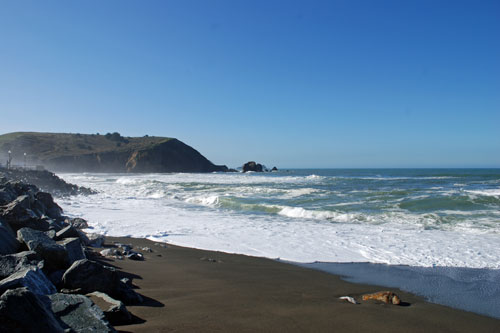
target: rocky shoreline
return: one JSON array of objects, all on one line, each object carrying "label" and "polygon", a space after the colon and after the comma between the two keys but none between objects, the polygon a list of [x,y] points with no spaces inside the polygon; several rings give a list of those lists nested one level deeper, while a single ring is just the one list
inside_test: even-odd
[{"label": "rocky shoreline", "polygon": [[0,167],[0,178],[5,178],[14,181],[23,182],[23,183],[36,185],[41,191],[48,192],[55,196],[62,196],[83,194],[84,195],[94,194],[96,192],[91,189],[67,183],[52,172],[45,170],[31,170],[22,168],[18,169],[7,169],[3,167]]},{"label": "rocky shoreline", "polygon": [[[101,262],[103,257],[93,249],[103,246],[104,240],[103,236],[94,234],[86,234],[80,229],[87,228],[87,223],[83,219],[64,216],[61,208],[55,203],[51,194],[42,191],[36,186],[19,181],[2,177],[0,183],[0,331],[55,332],[115,332],[113,325],[131,323],[132,317],[124,305],[137,304],[143,301],[142,297],[134,291],[131,279],[122,275],[118,270]],[[116,250],[134,260],[142,260],[142,254],[133,251],[129,245],[116,245]],[[62,186],[66,193],[74,193],[75,187]]]}]

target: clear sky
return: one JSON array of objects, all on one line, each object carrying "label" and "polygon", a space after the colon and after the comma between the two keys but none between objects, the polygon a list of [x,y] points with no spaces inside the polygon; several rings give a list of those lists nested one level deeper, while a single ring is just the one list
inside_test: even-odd
[{"label": "clear sky", "polygon": [[278,167],[500,167],[500,1],[379,0],[313,1],[266,0],[188,1],[47,1],[1,0],[0,5],[0,133],[23,131],[102,133],[117,131],[126,136],[154,135],[175,137],[192,146],[215,163],[237,166],[251,160]]}]

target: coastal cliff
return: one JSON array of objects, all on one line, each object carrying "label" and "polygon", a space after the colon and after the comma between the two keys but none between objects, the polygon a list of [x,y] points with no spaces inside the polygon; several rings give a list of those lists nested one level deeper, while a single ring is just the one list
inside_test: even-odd
[{"label": "coastal cliff", "polygon": [[[228,170],[226,166],[215,165],[193,148],[174,138],[143,136],[145,137],[123,137],[118,133],[109,133],[105,135],[91,134],[17,132],[0,135],[0,156],[2,164],[8,159],[7,152],[11,151],[13,165],[22,165],[26,163],[30,165],[42,165],[48,169],[58,172],[133,172],[139,173],[158,172],[205,172],[224,171]],[[23,154],[26,153],[26,162]]]}]

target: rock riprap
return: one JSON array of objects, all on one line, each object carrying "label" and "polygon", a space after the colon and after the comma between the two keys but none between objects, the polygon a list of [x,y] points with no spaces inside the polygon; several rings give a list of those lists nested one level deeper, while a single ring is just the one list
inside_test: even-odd
[{"label": "rock riprap", "polygon": [[[39,190],[36,186],[0,177],[0,331],[39,332],[116,332],[108,320],[115,324],[129,323],[132,317],[124,304],[135,304],[143,301],[141,296],[134,291],[130,280],[122,278],[116,269],[87,258],[101,257],[89,247],[103,247],[105,238],[101,235],[93,234],[86,235],[81,229],[89,227],[85,219],[63,216],[63,211],[54,201],[51,194]],[[131,246],[121,244],[115,251],[136,260],[144,260],[141,253],[133,251]],[[102,308],[95,304],[92,299],[98,301]]]}]

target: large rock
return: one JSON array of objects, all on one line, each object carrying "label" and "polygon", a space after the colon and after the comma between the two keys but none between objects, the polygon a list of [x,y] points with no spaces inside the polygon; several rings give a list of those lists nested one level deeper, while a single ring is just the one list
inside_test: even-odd
[{"label": "large rock", "polygon": [[38,267],[32,267],[19,271],[0,281],[0,294],[6,290],[21,287],[26,287],[32,292],[39,295],[46,295],[55,293],[57,291],[55,287],[52,283]]},{"label": "large rock", "polygon": [[125,281],[120,280],[120,281],[116,286],[111,295],[116,298],[122,301],[127,305],[132,304],[139,304],[143,302],[143,299],[141,295],[135,292],[135,291],[131,286],[124,282]]},{"label": "large rock", "polygon": [[[88,233],[90,234],[86,234],[87,240],[83,240],[88,246],[100,248],[103,247],[105,241],[105,237],[103,235],[92,233]],[[80,237],[82,240],[83,236],[82,238],[80,233]]]},{"label": "large rock", "polygon": [[2,206],[6,205],[12,201],[17,197],[17,194],[12,187],[10,183],[6,182],[2,182],[2,184],[0,184],[0,206]]},{"label": "large rock", "polygon": [[144,302],[142,296],[138,294],[129,286],[120,280],[118,274],[115,269],[87,259],[83,259],[75,262],[63,275],[62,282],[65,292],[72,293],[78,292],[84,294],[91,293],[95,291],[100,291],[122,301],[126,304],[136,304]]},{"label": "large rock", "polygon": [[19,253],[8,255],[4,255],[0,256],[0,279],[5,278],[18,271],[33,267],[43,268],[43,261],[40,255],[33,251],[24,251]]},{"label": "large rock", "polygon": [[60,230],[56,233],[56,240],[60,240],[66,238],[75,237],[79,237],[79,234],[77,230],[70,225]]},{"label": "large rock", "polygon": [[20,244],[17,240],[13,231],[7,223],[0,220],[0,253],[2,255],[15,253],[19,248]]},{"label": "large rock", "polygon": [[68,238],[58,243],[64,247],[67,253],[68,261],[69,265],[71,265],[76,261],[81,260],[86,258],[83,247],[82,246],[79,237],[74,237],[76,238]]},{"label": "large rock", "polygon": [[48,224],[41,221],[39,216],[31,209],[32,201],[30,195],[21,195],[7,205],[3,207],[0,217],[4,220],[8,222],[12,229],[17,230],[23,227],[30,227],[34,229],[46,231],[48,230]]},{"label": "large rock", "polygon": [[116,332],[113,327],[109,323],[101,309],[97,306],[88,298],[82,295],[71,295],[58,293],[53,295],[48,296],[51,302],[51,309],[58,318],[61,321],[75,332],[86,332],[90,333],[97,332]]},{"label": "large rock", "polygon": [[251,161],[246,163],[245,163],[242,168],[242,171],[245,172],[253,171],[254,172],[263,172],[263,166],[260,164],[253,161]]},{"label": "large rock", "polygon": [[103,311],[106,317],[112,325],[122,325],[130,323],[132,318],[125,306],[121,301],[113,299],[108,295],[104,293],[100,292],[95,292],[85,295],[88,297]]},{"label": "large rock", "polygon": [[63,245],[58,245],[55,241],[50,238],[43,232],[29,228],[22,228],[17,231],[18,240],[26,244],[29,250],[37,252],[45,259],[46,263],[50,265],[54,268],[68,267],[68,255]]},{"label": "large rock", "polygon": [[78,217],[76,218],[66,218],[65,221],[67,223],[76,229],[83,229],[88,228],[88,224],[86,220],[82,218],[78,218]]},{"label": "large rock", "polygon": [[119,278],[115,269],[87,259],[79,260],[73,263],[69,269],[65,272],[62,279],[63,281],[64,288],[71,290],[78,290],[79,292],[84,294],[96,291],[100,291],[111,295],[119,282]]},{"label": "large rock", "polygon": [[52,333],[65,332],[51,310],[47,308],[43,301],[32,292],[26,288],[19,288],[6,291],[0,298],[0,332],[43,332]]},{"label": "large rock", "polygon": [[44,192],[39,192],[35,194],[35,196],[36,200],[42,204],[44,204],[43,205],[45,209],[43,213],[50,217],[50,218],[55,219],[61,218],[62,208],[53,201],[53,198],[51,194]]}]

